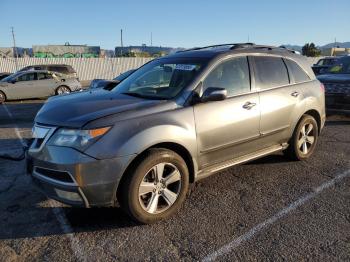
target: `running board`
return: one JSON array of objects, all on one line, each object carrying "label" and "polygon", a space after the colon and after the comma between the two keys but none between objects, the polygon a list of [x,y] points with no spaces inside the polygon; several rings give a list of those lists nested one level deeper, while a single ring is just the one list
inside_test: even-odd
[{"label": "running board", "polygon": [[202,170],[198,173],[196,177],[196,181],[200,180],[209,176],[224,169],[240,164],[254,160],[262,157],[279,151],[284,150],[287,146],[283,144],[284,145],[277,145],[260,150],[237,158],[228,160],[208,167]]}]

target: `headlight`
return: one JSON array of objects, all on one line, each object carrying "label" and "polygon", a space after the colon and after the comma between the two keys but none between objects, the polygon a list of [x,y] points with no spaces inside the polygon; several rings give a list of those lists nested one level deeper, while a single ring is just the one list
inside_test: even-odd
[{"label": "headlight", "polygon": [[82,151],[88,147],[106,133],[110,128],[111,127],[105,127],[96,129],[89,130],[85,130],[63,129],[59,129],[53,136],[49,141],[49,145],[62,146],[67,147],[71,147],[79,150]]}]

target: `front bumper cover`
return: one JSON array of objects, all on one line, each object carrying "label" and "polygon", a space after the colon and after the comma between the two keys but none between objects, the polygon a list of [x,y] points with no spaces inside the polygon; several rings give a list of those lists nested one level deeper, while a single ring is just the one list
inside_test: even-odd
[{"label": "front bumper cover", "polygon": [[52,146],[45,146],[41,151],[37,152],[28,151],[26,159],[27,161],[27,169],[35,184],[49,197],[69,205],[90,207],[93,206],[114,206],[116,202],[116,191],[123,173],[128,165],[134,157],[134,155],[119,157],[111,159],[99,160],[86,155],[72,148]]}]

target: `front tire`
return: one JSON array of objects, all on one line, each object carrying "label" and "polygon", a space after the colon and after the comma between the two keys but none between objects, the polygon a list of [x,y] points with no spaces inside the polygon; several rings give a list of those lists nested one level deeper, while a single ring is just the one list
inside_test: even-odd
[{"label": "front tire", "polygon": [[304,115],[299,122],[297,126],[294,131],[292,138],[290,139],[289,146],[286,150],[285,153],[288,157],[294,160],[305,160],[309,158],[313,154],[317,144],[318,138],[318,126],[316,120],[312,116],[308,115]]},{"label": "front tire", "polygon": [[170,150],[164,149],[150,149],[141,160],[137,161],[135,167],[125,174],[126,178],[119,187],[118,198],[122,208],[136,221],[143,224],[148,224],[156,222],[169,217],[179,210],[186,197],[189,183],[189,173],[185,161],[176,153]]},{"label": "front tire", "polygon": [[6,100],[6,96],[1,90],[0,92],[0,104],[3,104]]}]

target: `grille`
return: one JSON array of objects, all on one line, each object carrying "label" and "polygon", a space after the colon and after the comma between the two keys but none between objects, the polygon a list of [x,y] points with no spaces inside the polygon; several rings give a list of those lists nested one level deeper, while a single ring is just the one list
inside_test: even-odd
[{"label": "grille", "polygon": [[35,172],[43,176],[59,181],[67,183],[74,183],[73,179],[72,178],[68,172],[62,171],[52,170],[44,168],[39,167],[35,167]]}]

